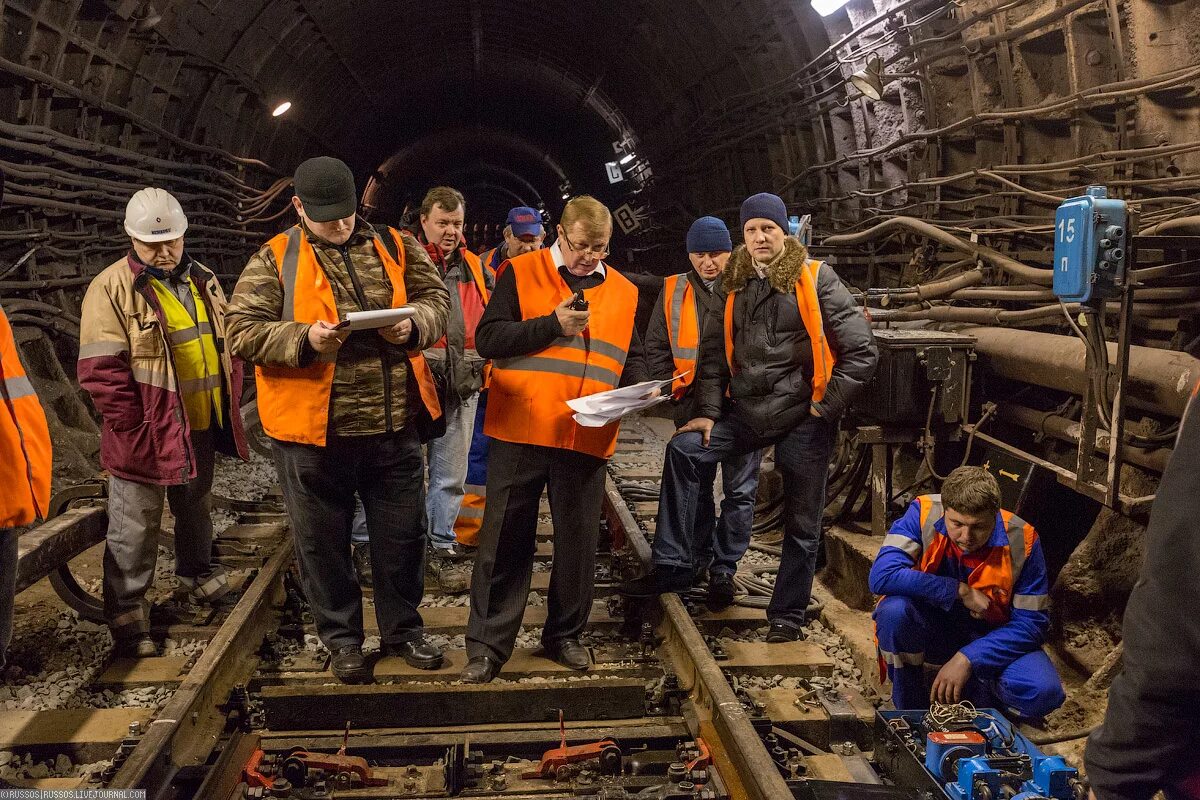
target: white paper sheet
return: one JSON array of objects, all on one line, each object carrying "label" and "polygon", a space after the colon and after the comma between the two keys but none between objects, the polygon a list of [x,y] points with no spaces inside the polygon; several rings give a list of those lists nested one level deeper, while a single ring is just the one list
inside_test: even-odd
[{"label": "white paper sheet", "polygon": [[[566,401],[568,406],[576,412],[572,417],[582,427],[601,427],[619,419],[627,414],[644,409],[669,399],[670,395],[669,388],[673,381],[687,373],[664,381],[647,381]],[[658,397],[648,397],[656,387],[663,391]]]},{"label": "white paper sheet", "polygon": [[349,322],[348,328],[353,331],[375,329],[390,326],[415,315],[415,309],[409,306],[402,306],[398,308],[349,312],[346,316],[346,321]]}]

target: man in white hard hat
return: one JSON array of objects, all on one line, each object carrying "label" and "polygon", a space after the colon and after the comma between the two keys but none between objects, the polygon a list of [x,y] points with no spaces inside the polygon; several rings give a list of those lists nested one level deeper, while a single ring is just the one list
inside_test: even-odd
[{"label": "man in white hard hat", "polygon": [[119,656],[146,657],[158,654],[150,632],[146,592],[153,583],[164,495],[175,519],[174,548],[181,601],[210,604],[229,591],[226,572],[212,561],[211,489],[215,451],[246,459],[247,453],[240,415],[242,363],[232,360],[224,345],[226,299],[214,273],[185,253],[184,234],[189,224],[177,199],[161,188],[144,188],[133,195],[127,206],[124,227],[131,239],[131,252],[99,274],[90,284],[82,305],[78,377],[102,417],[101,464],[110,474],[107,541],[104,559],[103,600]]}]

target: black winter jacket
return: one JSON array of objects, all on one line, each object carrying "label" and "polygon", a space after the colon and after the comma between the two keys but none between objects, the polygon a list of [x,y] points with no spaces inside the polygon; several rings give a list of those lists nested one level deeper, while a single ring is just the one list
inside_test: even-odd
[{"label": "black winter jacket", "polygon": [[[811,343],[800,316],[794,288],[809,253],[795,237],[788,237],[783,253],[767,267],[766,278],[758,278],[750,253],[741,245],[734,252],[720,282],[722,292],[735,292],[733,312],[735,375],[731,380],[724,347],[723,314],[709,317],[702,332],[698,386],[699,416],[719,419],[727,387],[733,413],[763,437],[775,437],[795,427],[809,414],[813,368]],[[877,361],[877,352],[868,320],[832,268],[825,264],[818,274],[817,293],[826,335],[836,361],[822,401],[810,404],[828,421],[837,422],[873,374]]]},{"label": "black winter jacket", "polygon": [[[1146,556],[1125,610],[1123,622],[1123,667],[1109,691],[1107,713],[1102,727],[1089,737],[1085,757],[1088,778],[1098,800],[1147,800],[1161,789],[1169,798],[1195,795],[1200,779],[1200,680],[1196,679],[1200,656],[1200,603],[1197,599],[1197,577],[1200,573],[1200,539],[1195,532],[1200,510],[1200,400],[1193,396],[1168,466],[1159,485],[1145,536]],[[1190,777],[1190,792],[1180,790],[1176,785]]]},{"label": "black winter jacket", "polygon": [[[649,321],[645,338],[646,355],[651,378],[657,380],[667,380],[675,375],[675,366],[664,312],[665,286],[659,295]],[[698,331],[703,331],[706,318],[715,315],[719,320],[723,312],[724,297],[719,290],[719,280],[710,291],[693,269],[687,273],[687,278],[692,287],[697,311]],[[681,425],[698,415],[699,406],[696,389],[698,382],[699,361],[697,361],[697,374],[682,399],[670,401],[677,425]]]}]

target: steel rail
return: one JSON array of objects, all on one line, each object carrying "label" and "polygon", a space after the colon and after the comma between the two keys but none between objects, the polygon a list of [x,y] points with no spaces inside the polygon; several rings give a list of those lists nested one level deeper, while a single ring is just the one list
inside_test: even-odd
[{"label": "steel rail", "polygon": [[[794,796],[751,723],[750,719],[705,643],[697,627],[676,594],[664,594],[660,598],[666,634],[665,645],[684,685],[688,687],[693,704],[711,717],[711,726],[719,740],[719,748],[714,748],[717,767],[732,797],[754,800],[777,800]],[[649,566],[651,558],[650,548],[611,477],[606,478],[605,502],[603,512],[610,532],[617,542],[623,541],[643,565]],[[723,750],[733,771],[723,770],[719,750]],[[707,720],[701,719],[701,729],[708,729]]]},{"label": "steel rail", "polygon": [[124,790],[145,789],[149,798],[168,797],[172,779],[181,768],[203,764],[209,757],[226,725],[226,714],[222,709],[234,687],[249,680],[260,660],[256,654],[268,630],[275,627],[284,597],[283,576],[292,562],[293,546],[291,537],[286,537],[261,569],[169,702],[149,725],[147,732],[120,768],[107,788]]}]

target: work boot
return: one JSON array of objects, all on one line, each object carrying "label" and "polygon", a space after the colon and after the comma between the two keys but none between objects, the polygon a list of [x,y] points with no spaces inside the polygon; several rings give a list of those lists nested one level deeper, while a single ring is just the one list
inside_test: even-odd
[{"label": "work boot", "polygon": [[214,565],[208,572],[195,577],[177,576],[178,586],[175,595],[177,599],[196,605],[214,605],[231,590],[228,573],[222,565]]},{"label": "work boot", "polygon": [[556,642],[544,644],[544,648],[548,658],[562,665],[574,670],[585,671],[590,667],[591,661],[588,651],[575,638],[565,638]]},{"label": "work boot", "polygon": [[420,669],[431,670],[440,668],[443,663],[443,655],[442,650],[422,636],[420,638],[396,644],[384,644],[385,653],[403,658],[408,665]]},{"label": "work boot", "polygon": [[136,659],[154,657],[158,656],[158,649],[154,641],[148,633],[143,633],[115,640],[114,655],[121,658],[132,658]]},{"label": "work boot", "polygon": [[732,575],[722,573],[710,574],[707,592],[707,603],[709,607],[718,610],[726,608],[734,602],[736,591]]},{"label": "work boot", "polygon": [[638,578],[624,583],[617,589],[621,595],[633,598],[648,598],[671,592],[684,592],[691,588],[693,580],[693,571],[688,568],[666,565],[655,565],[652,571]]},{"label": "work boot", "polygon": [[371,670],[367,667],[360,645],[348,645],[340,648],[332,656],[330,667],[333,674],[342,682],[348,684],[361,684],[371,682],[372,678]]},{"label": "work boot", "polygon": [[369,543],[353,543],[352,548],[352,561],[356,577],[360,586],[370,588],[373,584],[373,573],[369,547]]},{"label": "work boot", "polygon": [[805,635],[802,629],[784,622],[778,621],[771,623],[768,633],[765,640],[768,643],[780,643],[796,641],[805,639]]},{"label": "work boot", "polygon": [[501,666],[496,660],[486,656],[477,656],[470,659],[460,675],[460,679],[465,683],[480,684],[491,682],[499,673]]}]

